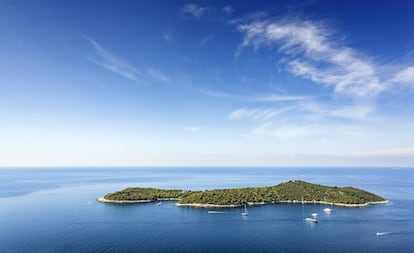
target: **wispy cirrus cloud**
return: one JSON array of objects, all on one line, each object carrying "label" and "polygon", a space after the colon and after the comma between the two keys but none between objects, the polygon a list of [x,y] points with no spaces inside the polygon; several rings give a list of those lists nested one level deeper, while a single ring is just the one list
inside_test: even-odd
[{"label": "wispy cirrus cloud", "polygon": [[272,102],[293,101],[307,100],[313,97],[309,96],[302,96],[290,95],[278,94],[256,95],[247,95],[232,93],[220,92],[208,90],[203,90],[202,93],[206,95],[211,97],[224,98],[229,98],[253,102]]},{"label": "wispy cirrus cloud", "polygon": [[[324,105],[314,102],[309,103],[298,103],[291,106],[280,108],[269,108],[247,107],[243,107],[233,111],[229,114],[228,118],[232,120],[243,120],[260,121],[271,120],[276,117],[283,115],[287,112],[289,112],[297,118],[302,118],[303,124],[306,124],[309,120],[314,122],[327,119],[365,120],[370,114],[374,112],[374,108],[369,105],[357,105],[331,106]],[[285,116],[289,118],[290,114]]]},{"label": "wispy cirrus cloud", "polygon": [[414,89],[414,67],[407,67],[407,68],[401,71],[396,74],[393,80],[394,82],[406,84],[412,86]]},{"label": "wispy cirrus cloud", "polygon": [[362,104],[340,105],[334,105],[324,104],[313,101],[309,102],[298,104],[298,112],[305,112],[304,118],[314,120],[319,120],[329,118],[338,118],[352,120],[363,120],[367,118],[369,114],[373,113],[375,111],[375,107],[370,104]]},{"label": "wispy cirrus cloud", "polygon": [[[310,135],[316,135],[329,129],[339,129],[341,125],[358,125],[370,119],[377,120],[385,120],[377,114],[376,96],[390,91],[397,85],[414,88],[414,67],[391,64],[383,65],[375,61],[374,57],[370,57],[356,49],[348,46],[330,29],[324,23],[309,20],[287,19],[271,19],[265,16],[251,19],[239,19],[232,22],[244,36],[241,48],[252,47],[256,50],[263,47],[273,51],[283,57],[281,61],[286,71],[295,77],[299,77],[332,89],[332,96],[323,98],[311,97],[297,99],[289,98],[289,94],[275,97],[271,94],[267,96],[268,100],[273,97],[275,102],[282,102],[293,107],[283,120],[286,122],[282,125],[271,122],[258,126],[251,131],[251,135],[271,136],[280,138]],[[254,120],[255,115],[260,115],[256,108],[247,107],[239,111],[230,112],[231,118],[240,118]],[[262,97],[259,101],[265,102],[267,100]],[[344,128],[347,132],[350,128]],[[241,53],[240,49],[236,53]],[[341,95],[339,100],[337,95]],[[322,121],[324,125],[320,125]]]},{"label": "wispy cirrus cloud", "polygon": [[228,5],[224,6],[221,10],[222,13],[226,15],[230,15],[231,14],[235,11],[233,7],[231,5]]},{"label": "wispy cirrus cloud", "polygon": [[283,113],[293,109],[293,107],[287,107],[285,108],[240,108],[234,111],[229,114],[229,119],[235,120],[246,119],[255,121],[264,120],[269,120]]},{"label": "wispy cirrus cloud", "polygon": [[188,3],[190,4],[185,4],[181,9],[181,13],[187,16],[198,18],[202,17],[204,15],[208,12],[209,8],[204,6],[199,5],[194,3]]},{"label": "wispy cirrus cloud", "polygon": [[345,106],[334,109],[330,111],[329,110],[328,116],[349,119],[366,119],[367,116],[374,110],[372,106],[366,105],[353,105],[349,106]]},{"label": "wispy cirrus cloud", "polygon": [[93,48],[95,52],[95,57],[89,59],[92,61],[92,62],[112,72],[130,80],[135,81],[139,81],[143,82],[148,83],[155,81],[160,82],[170,82],[171,78],[160,70],[155,68],[149,68],[145,71],[141,72],[136,69],[133,65],[127,62],[127,61],[104,48],[94,40],[90,38],[86,37],[90,44]]},{"label": "wispy cirrus cloud", "polygon": [[278,138],[282,139],[289,138],[294,138],[306,136],[313,134],[318,130],[308,127],[304,126],[290,125],[284,124],[286,125],[280,125],[268,122],[252,130],[251,134],[257,136],[269,136]]},{"label": "wispy cirrus cloud", "polygon": [[278,52],[283,54],[288,58],[283,63],[288,71],[295,76],[310,80],[315,83],[321,84],[333,88],[335,93],[349,96],[355,98],[373,98],[379,94],[392,89],[396,85],[403,85],[410,88],[414,86],[414,65],[403,65],[389,64],[385,66],[374,61],[375,56],[371,57],[354,48],[348,46],[330,29],[322,22],[286,18],[278,20],[260,16],[256,18],[245,18],[236,20],[232,22],[244,35],[242,47],[252,46],[256,49],[261,47],[276,48]]},{"label": "wispy cirrus cloud", "polygon": [[164,41],[169,42],[173,41],[173,36],[174,38],[173,33],[171,29],[167,31],[162,33],[162,37]]},{"label": "wispy cirrus cloud", "polygon": [[213,6],[208,6],[195,3],[190,3],[183,5],[179,12],[182,16],[183,17],[194,18],[198,19],[206,16],[219,17],[221,16],[227,18],[236,11],[235,10],[232,5],[226,5],[222,8],[218,8]]},{"label": "wispy cirrus cloud", "polygon": [[168,82],[170,81],[170,77],[165,74],[159,70],[151,68],[149,69],[148,70],[148,74],[154,79],[158,81],[164,82]]},{"label": "wispy cirrus cloud", "polygon": [[200,41],[199,46],[203,46],[204,45],[213,39],[214,39],[215,35],[216,36],[215,34],[210,34],[212,35],[209,35],[205,37]]},{"label": "wispy cirrus cloud", "polygon": [[293,74],[300,77],[305,78],[317,83],[333,87],[336,93],[360,97],[376,95],[386,89],[386,83],[377,72],[376,65],[366,56],[354,49],[345,46],[335,39],[334,35],[320,23],[308,21],[289,21],[285,20],[275,21],[270,20],[266,21],[253,21],[249,23],[238,25],[238,29],[244,34],[243,46],[252,46],[256,48],[264,46],[274,46],[278,47],[278,51],[290,57],[288,61],[288,70]]},{"label": "wispy cirrus cloud", "polygon": [[258,101],[267,102],[272,102],[289,101],[294,101],[307,100],[313,98],[310,96],[302,96],[286,95],[274,94],[270,94],[265,96],[260,96],[256,98]]},{"label": "wispy cirrus cloud", "polygon": [[130,80],[135,81],[140,81],[141,73],[132,65],[125,60],[109,51],[105,49],[93,39],[87,37],[87,39],[94,50],[96,54],[94,58],[91,58],[91,61],[100,66],[110,71]]}]

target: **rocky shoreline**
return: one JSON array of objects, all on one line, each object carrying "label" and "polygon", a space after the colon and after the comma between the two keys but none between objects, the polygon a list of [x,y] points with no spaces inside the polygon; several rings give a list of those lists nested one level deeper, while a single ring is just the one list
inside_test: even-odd
[{"label": "rocky shoreline", "polygon": [[[246,204],[250,206],[257,205],[273,204],[282,203],[292,203],[296,204],[300,203],[307,204],[322,204],[338,206],[347,207],[361,207],[371,205],[380,204],[384,204],[388,203],[388,200],[382,201],[373,202],[369,202],[361,204],[352,204],[338,203],[319,201],[301,201],[294,200],[290,201],[286,201],[266,202],[249,202]],[[185,204],[176,203],[176,206],[185,206],[189,207],[206,208],[229,208],[240,207],[244,205],[220,205],[212,204],[190,203],[183,203]]]},{"label": "rocky shoreline", "polygon": [[[321,204],[337,206],[348,207],[361,207],[370,205],[383,204],[387,204],[389,200],[373,202],[369,202],[361,204],[353,204],[337,203],[321,201],[306,201],[290,200],[292,201],[286,200],[288,201],[264,202],[249,202],[246,204],[250,206],[257,205],[273,204],[280,203],[292,203],[299,204],[297,203],[310,204]],[[103,196],[99,198],[96,201],[106,203],[123,204],[146,203],[157,201],[161,201],[170,200],[178,201],[181,199],[175,198],[163,198],[152,200],[111,200],[107,199]],[[240,207],[244,205],[224,205],[212,204],[190,203],[176,203],[175,206],[186,207],[209,208],[231,208]]]},{"label": "rocky shoreline", "polygon": [[103,196],[97,199],[98,202],[107,203],[122,204],[126,204],[143,203],[147,203],[156,201],[173,200],[178,200],[176,201],[180,200],[176,198],[163,198],[151,200],[113,200],[107,199]]}]

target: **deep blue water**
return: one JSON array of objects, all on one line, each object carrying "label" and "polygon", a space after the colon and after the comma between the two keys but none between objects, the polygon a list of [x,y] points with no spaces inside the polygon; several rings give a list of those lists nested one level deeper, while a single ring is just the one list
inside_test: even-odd
[{"label": "deep blue water", "polygon": [[[58,168],[4,169],[0,170],[0,252],[323,252],[414,252],[414,169],[366,168],[155,168]],[[213,209],[226,213],[208,214],[206,209],[176,207],[173,201],[165,201],[160,208],[155,203],[126,205],[103,204],[95,201],[98,196],[130,186],[148,186],[164,188],[199,189],[272,185],[292,179],[298,179],[321,184],[359,187],[383,196],[389,200],[389,204],[356,208],[334,207],[330,216],[322,211],[325,205],[277,204],[249,207],[249,217],[240,216],[242,209]],[[314,212],[319,213],[318,224],[309,224],[302,220]],[[379,232],[390,232],[383,236],[375,236]]]}]

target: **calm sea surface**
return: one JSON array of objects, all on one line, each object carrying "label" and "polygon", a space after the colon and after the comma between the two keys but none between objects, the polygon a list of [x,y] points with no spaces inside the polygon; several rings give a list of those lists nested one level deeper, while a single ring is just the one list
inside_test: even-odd
[{"label": "calm sea surface", "polygon": [[[414,252],[414,169],[366,168],[159,168],[53,168],[10,169],[2,168],[0,172],[0,252],[282,252]],[[331,214],[326,214],[322,211],[325,205],[277,204],[249,207],[249,217],[240,216],[242,209],[211,209],[222,213],[209,214],[206,209],[176,207],[173,201],[166,201],[159,207],[154,203],[126,205],[105,204],[96,202],[96,198],[110,192],[133,186],[188,189],[195,190],[229,187],[262,186],[274,185],[292,179],[299,179],[320,184],[358,187],[380,195],[389,200],[389,204],[356,208],[334,207]],[[302,220],[314,212],[319,213],[318,224],[309,224]],[[382,236],[376,236],[376,232],[387,232]]]}]

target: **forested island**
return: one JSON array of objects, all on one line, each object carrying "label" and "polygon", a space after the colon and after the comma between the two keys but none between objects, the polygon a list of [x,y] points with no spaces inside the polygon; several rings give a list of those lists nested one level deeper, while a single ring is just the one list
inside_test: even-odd
[{"label": "forested island", "polygon": [[319,203],[346,206],[363,206],[371,204],[387,203],[385,199],[372,193],[352,187],[333,187],[310,183],[298,180],[292,180],[275,186],[263,187],[254,187],[221,189],[198,191],[172,190],[167,190],[152,188],[127,188],[118,192],[110,193],[98,199],[97,201],[115,203],[132,203],[147,202],[163,200],[178,200],[177,206],[212,207],[237,207],[245,204],[252,205],[283,202],[314,203]]}]

